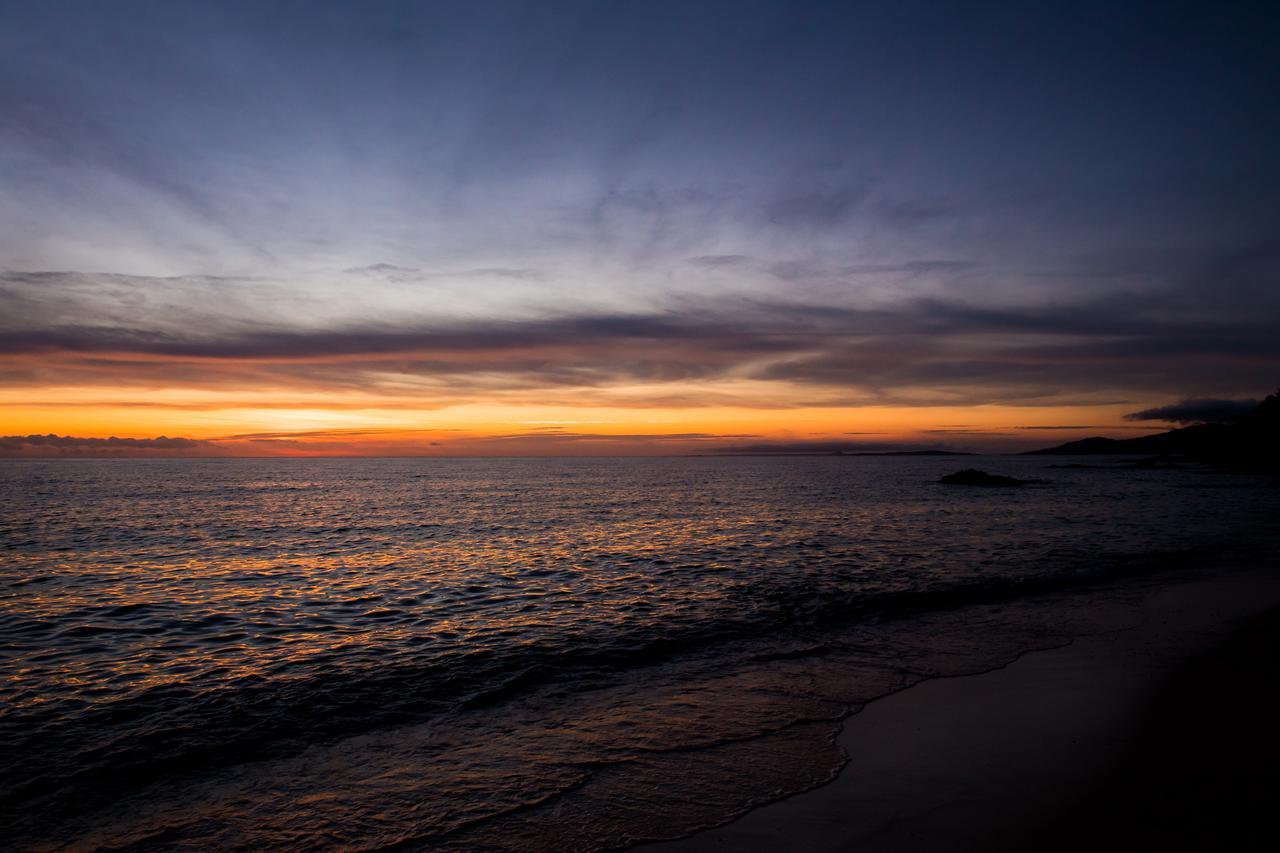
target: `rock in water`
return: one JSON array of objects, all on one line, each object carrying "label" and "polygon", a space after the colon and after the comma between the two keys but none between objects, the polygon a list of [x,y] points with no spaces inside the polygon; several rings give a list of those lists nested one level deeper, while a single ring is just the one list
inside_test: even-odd
[{"label": "rock in water", "polygon": [[1038,480],[1023,480],[1011,477],[991,474],[977,469],[965,469],[955,473],[943,476],[940,481],[942,484],[996,487],[1018,486],[1045,482]]}]

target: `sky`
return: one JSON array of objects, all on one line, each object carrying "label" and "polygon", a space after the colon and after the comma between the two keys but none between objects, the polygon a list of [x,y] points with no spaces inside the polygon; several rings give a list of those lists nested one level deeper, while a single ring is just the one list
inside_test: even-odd
[{"label": "sky", "polygon": [[1205,401],[1238,407],[1280,386],[1280,39],[1263,3],[573,2],[0,2],[0,455],[623,454],[717,453],[766,448],[1019,450],[1092,435],[1128,436],[1169,428]]}]

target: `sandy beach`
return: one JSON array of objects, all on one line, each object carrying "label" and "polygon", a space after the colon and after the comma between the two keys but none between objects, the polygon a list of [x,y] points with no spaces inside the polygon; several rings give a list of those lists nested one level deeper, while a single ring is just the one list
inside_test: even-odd
[{"label": "sandy beach", "polygon": [[1140,624],[1111,633],[1080,638],[1061,648],[1027,654],[1004,668],[979,675],[931,680],[871,703],[847,720],[838,742],[851,759],[835,782],[756,809],[729,824],[670,843],[641,846],[648,853],[694,853],[717,850],[846,851],[1056,849],[1137,845],[1151,849],[1262,848],[1268,827],[1267,802],[1276,789],[1277,736],[1271,726],[1277,703],[1269,690],[1276,671],[1280,615],[1280,578],[1273,570],[1179,583],[1153,592],[1144,603]]}]

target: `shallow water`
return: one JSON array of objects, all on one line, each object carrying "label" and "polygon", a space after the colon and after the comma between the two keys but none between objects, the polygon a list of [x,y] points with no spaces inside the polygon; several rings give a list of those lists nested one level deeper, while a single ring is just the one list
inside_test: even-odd
[{"label": "shallow water", "polygon": [[1204,471],[1050,470],[1051,458],[982,459],[987,470],[1052,481],[1019,489],[946,488],[935,481],[972,460],[913,458],[32,461],[0,463],[0,754],[0,808],[16,846],[263,847],[598,849],[679,834],[726,819],[751,804],[828,779],[846,760],[831,742],[838,721],[859,703],[929,675],[982,670],[1020,653],[1129,619],[1124,594],[1062,592],[1092,578],[1133,573],[1179,555],[1189,563],[1262,544],[1280,492],[1264,480]]}]

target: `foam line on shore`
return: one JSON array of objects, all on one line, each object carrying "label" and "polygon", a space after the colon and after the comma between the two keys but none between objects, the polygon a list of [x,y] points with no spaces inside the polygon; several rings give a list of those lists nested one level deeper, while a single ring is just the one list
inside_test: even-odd
[{"label": "foam line on shore", "polygon": [[[1058,649],[1029,652],[1013,663],[982,674],[928,680],[870,703],[847,720],[838,742],[849,755],[849,763],[833,783],[760,807],[729,823],[676,841],[639,847],[646,853],[698,853],[713,850],[897,851],[902,850],[1014,849],[1061,827],[1060,818],[1071,804],[1082,803],[1123,765],[1140,782],[1132,756],[1141,745],[1153,702],[1200,688],[1196,682],[1176,679],[1179,669],[1230,642],[1243,625],[1280,606],[1280,575],[1273,570],[1184,582],[1154,592],[1143,602],[1143,622],[1129,629],[1082,637]],[[1192,745],[1217,737],[1216,732],[1193,728],[1186,736]],[[1114,808],[1107,820],[1125,819]],[[1105,811],[1094,807],[1094,824]]]}]

